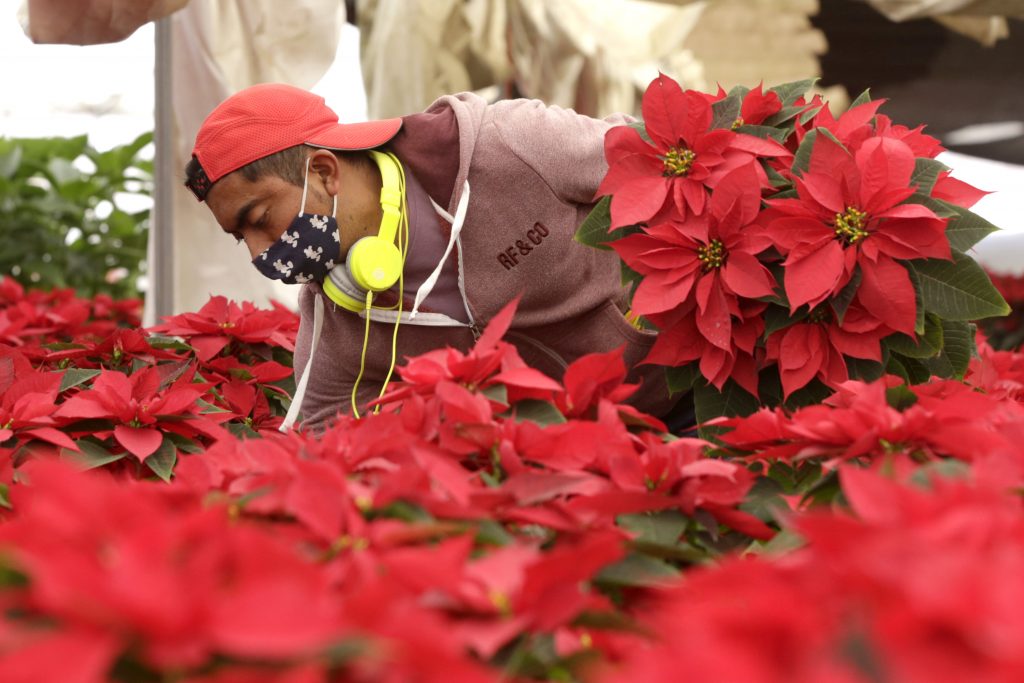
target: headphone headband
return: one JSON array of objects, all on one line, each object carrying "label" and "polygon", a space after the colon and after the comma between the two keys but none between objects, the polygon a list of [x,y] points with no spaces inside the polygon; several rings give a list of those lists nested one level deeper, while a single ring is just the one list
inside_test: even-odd
[{"label": "headphone headband", "polygon": [[378,236],[390,244],[394,244],[401,216],[402,189],[401,184],[401,169],[397,159],[391,152],[379,152],[371,149],[368,154],[376,163],[381,174],[382,184],[380,195],[380,202],[383,214]]}]

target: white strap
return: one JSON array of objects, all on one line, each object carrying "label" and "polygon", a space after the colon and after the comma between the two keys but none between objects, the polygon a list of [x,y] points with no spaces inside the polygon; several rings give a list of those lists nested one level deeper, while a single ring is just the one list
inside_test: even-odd
[{"label": "white strap", "polygon": [[438,280],[445,264],[451,252],[459,237],[467,213],[470,194],[470,189],[468,180],[464,182],[463,189],[454,218],[431,198],[430,200],[436,212],[452,224],[449,241],[442,257],[432,273],[428,276],[417,290],[412,308],[410,312],[410,318],[415,318],[418,313],[419,306],[431,292]]},{"label": "white strap", "polygon": [[303,216],[305,204],[307,198],[308,184],[308,173],[310,160],[310,156],[307,156],[305,165],[303,189],[298,216]]},{"label": "white strap", "polygon": [[299,414],[310,375],[319,339],[321,335],[324,317],[324,306],[322,298],[318,295],[314,295],[314,317],[311,346],[307,362],[284,420],[278,430],[285,433],[292,428]]},{"label": "white strap", "polygon": [[457,281],[464,308],[470,327],[475,327],[476,324],[472,313],[469,306],[466,290],[464,276],[463,252],[461,240],[457,240],[458,272]]}]

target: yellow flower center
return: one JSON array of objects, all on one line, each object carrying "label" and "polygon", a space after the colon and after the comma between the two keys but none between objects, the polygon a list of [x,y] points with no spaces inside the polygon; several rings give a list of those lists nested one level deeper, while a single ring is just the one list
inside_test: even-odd
[{"label": "yellow flower center", "polygon": [[869,234],[865,228],[867,221],[867,214],[852,206],[848,206],[845,213],[836,213],[834,221],[834,227],[836,238],[846,246],[853,245],[862,240]]},{"label": "yellow flower center", "polygon": [[735,130],[745,125],[745,120],[741,117],[737,117],[731,125],[731,130]]},{"label": "yellow flower center", "polygon": [[330,551],[332,555],[339,553],[344,550],[363,551],[369,547],[369,540],[361,537],[355,538],[347,534],[345,534],[333,540],[330,546]]},{"label": "yellow flower center", "polygon": [[712,239],[708,244],[698,248],[697,252],[698,258],[702,264],[702,269],[705,273],[723,266],[727,256],[727,253],[722,242],[716,239]]},{"label": "yellow flower center", "polygon": [[507,594],[499,590],[496,589],[489,592],[488,596],[491,602],[502,615],[507,616],[511,614],[511,607],[510,600]]},{"label": "yellow flower center", "polygon": [[697,155],[693,151],[684,148],[670,148],[663,159],[664,169],[663,175],[668,176],[684,176],[688,174]]}]

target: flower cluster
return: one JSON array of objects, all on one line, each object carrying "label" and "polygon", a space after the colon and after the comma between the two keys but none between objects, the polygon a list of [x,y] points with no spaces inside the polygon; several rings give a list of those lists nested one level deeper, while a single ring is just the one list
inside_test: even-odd
[{"label": "flower cluster", "polygon": [[[11,469],[36,454],[47,452],[62,454],[88,466],[103,466],[139,477],[154,473],[168,479],[180,454],[200,450],[230,434],[249,435],[276,428],[281,422],[292,382],[291,356],[299,318],[287,309],[259,310],[249,304],[242,307],[216,296],[197,313],[179,316],[152,330],[139,330],[139,301],[113,302],[109,298],[81,299],[69,291],[26,292],[9,278],[1,282],[0,334],[6,342],[0,349],[0,449],[9,454],[0,470],[0,482],[11,482]],[[160,331],[170,331],[175,337],[161,336]]]},{"label": "flower cluster", "polygon": [[[1006,313],[1008,307],[977,264],[963,253],[994,228],[968,210],[984,193],[950,176],[950,170],[934,158],[944,149],[921,129],[897,125],[878,111],[883,102],[862,97],[838,118],[819,97],[805,98],[812,81],[751,90],[741,87],[711,95],[684,89],[664,74],[652,81],[643,98],[643,122],[611,128],[604,141],[609,169],[596,195],[602,198],[576,237],[582,242],[615,250],[622,260],[626,279],[633,283],[631,309],[661,333],[646,361],[671,368],[671,384],[679,390],[696,389],[698,417],[743,413],[760,404],[813,402],[851,378],[873,379],[888,371],[915,383],[933,375],[961,377],[967,366],[947,353],[947,339],[972,339],[969,321]],[[729,398],[746,395],[744,404]]]}]

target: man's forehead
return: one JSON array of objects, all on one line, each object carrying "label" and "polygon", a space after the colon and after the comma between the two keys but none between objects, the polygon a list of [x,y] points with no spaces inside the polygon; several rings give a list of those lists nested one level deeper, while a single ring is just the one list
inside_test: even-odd
[{"label": "man's forehead", "polygon": [[265,178],[252,182],[247,180],[240,173],[234,172],[218,180],[212,187],[207,196],[207,203],[215,213],[223,210],[232,211],[245,204],[269,196],[271,189]]}]

